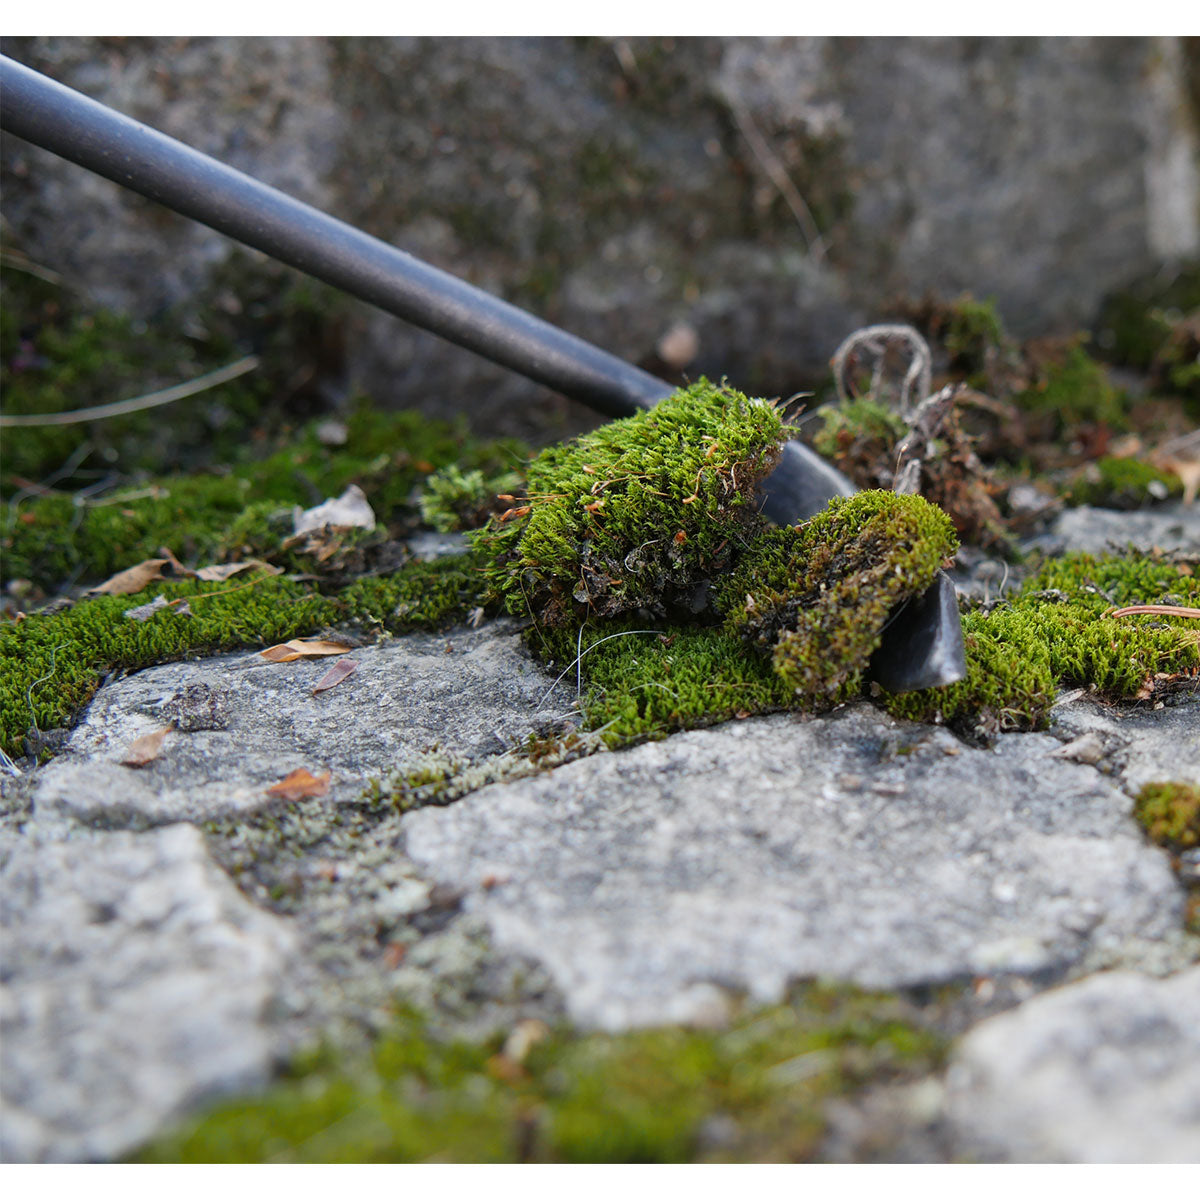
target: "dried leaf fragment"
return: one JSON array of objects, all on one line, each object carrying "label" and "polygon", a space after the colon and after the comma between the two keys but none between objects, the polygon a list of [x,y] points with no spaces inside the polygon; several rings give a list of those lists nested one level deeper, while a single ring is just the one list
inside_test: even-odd
[{"label": "dried leaf fragment", "polygon": [[143,590],[151,583],[162,579],[166,573],[165,568],[171,568],[171,560],[166,558],[158,558],[146,560],[113,576],[103,583],[89,590],[87,595],[121,595],[134,594]]},{"label": "dried leaf fragment", "polygon": [[259,656],[270,662],[279,663],[294,661],[301,658],[329,656],[348,653],[351,647],[342,643],[323,639],[294,639],[286,643],[270,647],[261,652]]},{"label": "dried leaf fragment", "polygon": [[327,793],[331,774],[328,769],[318,776],[313,775],[305,768],[297,768],[277,783],[266,789],[266,794],[282,799],[292,801],[321,796]]},{"label": "dried leaf fragment", "polygon": [[120,761],[123,766],[138,767],[144,766],[155,760],[160,754],[165,737],[174,725],[169,725],[159,730],[144,735],[134,740],[127,749],[124,756]]},{"label": "dried leaf fragment", "polygon": [[336,686],[344,680],[356,670],[359,664],[353,660],[343,659],[336,663],[326,672],[312,689],[314,695]]},{"label": "dried leaf fragment", "polygon": [[258,559],[252,559],[242,562],[210,565],[202,568],[195,572],[196,579],[207,582],[222,582],[236,574],[252,568],[263,570],[273,575],[282,573],[283,568],[274,566]]}]

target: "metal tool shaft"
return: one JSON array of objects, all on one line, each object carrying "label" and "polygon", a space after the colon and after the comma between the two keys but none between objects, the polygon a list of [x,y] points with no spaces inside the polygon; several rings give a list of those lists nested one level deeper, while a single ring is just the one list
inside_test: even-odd
[{"label": "metal tool shaft", "polygon": [[610,417],[629,416],[672,393],[674,386],[390,245],[7,58],[0,55],[0,127],[420,327],[542,383]]}]

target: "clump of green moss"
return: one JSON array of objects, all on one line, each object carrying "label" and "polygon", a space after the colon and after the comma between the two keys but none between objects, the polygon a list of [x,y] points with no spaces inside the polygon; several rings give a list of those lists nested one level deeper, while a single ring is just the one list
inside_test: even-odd
[{"label": "clump of green moss", "polygon": [[577,655],[583,689],[577,701],[585,729],[598,732],[610,747],[663,738],[675,731],[704,727],[736,718],[794,707],[794,695],[772,669],[767,657],[748,651],[743,639],[721,629],[675,623],[649,629],[634,619],[620,618],[584,630],[579,639],[569,630],[535,628],[527,634],[527,643],[549,664],[574,682]]},{"label": "clump of green moss", "polygon": [[825,457],[835,460],[853,453],[854,457],[873,461],[881,454],[889,454],[908,431],[908,425],[894,408],[870,397],[858,397],[843,403],[826,405],[819,410],[823,423],[813,439],[814,447]]},{"label": "clump of green moss", "polygon": [[347,618],[370,630],[384,630],[393,634],[401,634],[418,629],[441,628],[466,621],[478,610],[481,617],[485,606],[485,585],[481,566],[472,555],[452,555],[429,562],[412,562],[399,572],[357,580],[340,593],[338,599]]},{"label": "clump of green moss", "polygon": [[[606,1162],[809,1161],[819,1149],[828,1101],[869,1084],[917,1079],[940,1066],[946,1049],[941,1039],[921,1026],[913,1009],[894,998],[841,987],[809,985],[781,1006],[746,1013],[723,1031],[668,1028],[613,1035],[537,1029],[519,1046],[499,1035],[482,1042],[438,1040],[415,1015],[403,1016],[364,1058],[347,1060],[328,1048],[297,1058],[285,1078],[260,1097],[223,1102],[173,1135],[144,1148],[138,1161],[477,1162]],[[721,1121],[722,1137],[710,1136],[715,1117]]]},{"label": "clump of green moss", "polygon": [[979,383],[986,379],[986,371],[998,349],[1006,345],[1008,340],[994,300],[978,301],[968,294],[960,297],[947,308],[948,319],[942,337],[954,369],[964,372],[972,382]]},{"label": "clump of green moss", "polygon": [[509,611],[557,627],[591,615],[608,617],[642,608],[661,615],[688,608],[697,585],[725,570],[748,539],[766,526],[754,503],[756,487],[775,464],[787,431],[775,405],[702,380],[634,417],[609,423],[594,432],[543,452],[529,465],[528,495],[476,536],[476,545],[489,560],[488,579]]},{"label": "clump of green moss", "polygon": [[1200,845],[1200,785],[1180,782],[1155,782],[1144,785],[1136,798],[1135,815],[1151,839],[1158,844],[1177,851],[1188,850]]},{"label": "clump of green moss", "polygon": [[498,494],[510,492],[522,486],[522,477],[513,471],[487,480],[482,471],[477,469],[464,472],[458,465],[452,464],[434,473],[426,480],[419,498],[419,506],[423,521],[431,528],[444,533],[477,528],[494,512],[501,511],[496,506]]},{"label": "clump of green moss", "polygon": [[968,666],[968,678],[949,687],[883,697],[883,705],[895,715],[921,721],[946,723],[968,735],[987,736],[999,731],[1046,728],[1057,687],[1082,685],[1112,699],[1148,698],[1200,671],[1200,633],[1183,618],[1105,616],[1113,608],[1166,602],[1191,606],[1200,601],[1200,579],[1174,564],[1146,555],[1100,556],[1078,553],[1047,562],[1016,594],[990,610],[969,609],[962,615]]},{"label": "clump of green moss", "polygon": [[1067,503],[1074,505],[1092,505],[1121,509],[1135,509],[1157,500],[1182,493],[1182,481],[1174,474],[1160,470],[1148,463],[1129,457],[1120,458],[1105,456],[1088,465],[1073,483],[1066,495]]},{"label": "clump of green moss", "polygon": [[801,525],[768,531],[745,553],[737,570],[713,589],[717,607],[726,611],[728,628],[771,657],[775,671],[796,696],[807,702],[828,702],[858,689],[870,656],[879,645],[887,619],[895,606],[927,589],[940,566],[959,546],[947,514],[919,497],[872,490],[832,501],[825,511]]},{"label": "clump of green moss", "polygon": [[1071,345],[1060,357],[1042,366],[1039,377],[1030,387],[1014,396],[1015,401],[1028,411],[1054,418],[1061,430],[1069,430],[1084,422],[1102,423],[1114,428],[1124,428],[1126,424],[1126,401],[1123,395],[1112,383],[1104,366],[1093,358],[1081,344]]}]

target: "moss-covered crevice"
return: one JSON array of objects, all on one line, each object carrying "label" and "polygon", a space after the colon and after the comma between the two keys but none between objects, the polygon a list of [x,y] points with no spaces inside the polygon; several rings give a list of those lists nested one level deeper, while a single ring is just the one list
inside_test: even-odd
[{"label": "moss-covered crevice", "polygon": [[[369,634],[443,628],[466,620],[483,601],[479,575],[462,557],[410,564],[404,571],[385,577],[362,579],[329,596],[314,583],[252,573],[240,575],[224,585],[187,580],[156,583],[134,595],[89,597],[62,611],[29,614],[18,620],[0,622],[0,749],[11,756],[41,752],[45,732],[67,725],[94,693],[104,675],[191,657],[265,646],[316,633],[329,626],[351,623]],[[160,596],[170,604],[143,621],[125,615]]]},{"label": "moss-covered crevice", "polygon": [[623,1162],[810,1161],[818,1154],[828,1101],[870,1084],[919,1078],[942,1065],[946,1045],[910,1003],[845,987],[807,985],[780,1006],[746,1012],[724,1030],[665,1028],[616,1035],[590,1034],[527,1022],[481,1043],[433,1038],[418,1017],[404,1013],[364,1058],[346,1059],[330,1049],[295,1059],[285,1078],[259,1097],[225,1102],[139,1153],[138,1161],[471,1162]]}]

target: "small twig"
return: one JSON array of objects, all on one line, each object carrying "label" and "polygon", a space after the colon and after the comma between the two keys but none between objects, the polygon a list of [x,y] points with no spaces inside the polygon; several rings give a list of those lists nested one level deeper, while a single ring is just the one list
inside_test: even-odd
[{"label": "small twig", "polygon": [[254,355],[242,359],[185,383],[138,397],[99,406],[50,414],[0,415],[0,427],[36,427],[69,425],[104,419],[156,407],[189,397],[239,377],[258,367],[260,361]]},{"label": "small twig", "polygon": [[1135,605],[1109,611],[1105,613],[1105,617],[1117,618],[1126,616],[1143,614],[1182,617],[1190,619],[1200,619],[1200,608],[1177,606],[1147,604],[1149,605]]}]

